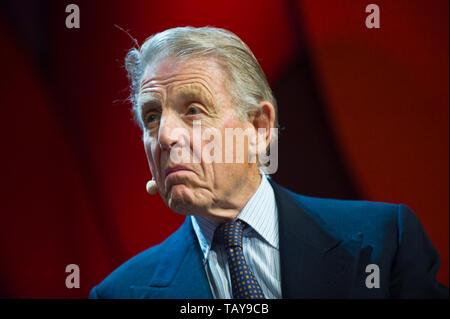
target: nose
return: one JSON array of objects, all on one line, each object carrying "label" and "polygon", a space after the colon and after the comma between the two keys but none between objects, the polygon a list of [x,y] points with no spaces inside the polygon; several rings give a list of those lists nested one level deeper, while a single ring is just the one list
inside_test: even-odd
[{"label": "nose", "polygon": [[179,120],[175,114],[171,113],[169,114],[163,114],[160,120],[158,135],[158,141],[160,146],[162,150],[169,150],[176,145],[181,146],[183,145],[183,141],[182,126]]}]

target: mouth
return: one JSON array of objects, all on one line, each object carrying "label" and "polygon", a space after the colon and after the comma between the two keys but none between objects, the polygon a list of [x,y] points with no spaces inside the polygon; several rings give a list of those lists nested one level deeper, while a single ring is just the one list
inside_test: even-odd
[{"label": "mouth", "polygon": [[165,173],[165,178],[169,177],[169,176],[174,174],[177,173],[188,172],[192,172],[194,171],[185,166],[181,165],[175,165],[177,166],[168,167],[166,168]]}]

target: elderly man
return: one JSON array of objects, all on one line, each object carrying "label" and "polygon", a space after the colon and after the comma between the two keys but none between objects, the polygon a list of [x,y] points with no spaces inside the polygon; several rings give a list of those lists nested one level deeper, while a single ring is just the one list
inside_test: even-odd
[{"label": "elderly man", "polygon": [[[132,49],[125,60],[132,86],[133,110],[143,132],[143,142],[153,178],[147,186],[150,194],[158,193],[173,211],[187,216],[183,225],[164,242],[141,253],[122,265],[91,291],[90,298],[399,298],[448,298],[448,289],[436,282],[435,275],[439,266],[439,258],[416,216],[404,205],[313,198],[295,194],[279,186],[264,173],[276,167],[276,148],[277,106],[262,69],[248,47],[235,35],[223,29],[186,27],[166,30],[147,39],[140,49]],[[234,135],[230,142],[226,134],[231,130]]]}]

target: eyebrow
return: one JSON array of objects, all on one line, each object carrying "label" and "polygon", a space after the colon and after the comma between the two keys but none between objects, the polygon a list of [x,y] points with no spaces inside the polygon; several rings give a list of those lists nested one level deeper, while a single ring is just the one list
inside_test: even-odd
[{"label": "eyebrow", "polygon": [[208,104],[212,104],[211,98],[206,94],[202,93],[198,94],[195,92],[180,92],[176,97],[177,99],[194,100],[200,100],[200,101]]},{"label": "eyebrow", "polygon": [[159,109],[159,111],[162,107],[160,99],[153,95],[148,93],[144,94],[146,95],[140,96],[138,98],[137,107],[141,114],[143,110],[155,109]]},{"label": "eyebrow", "polygon": [[[214,99],[209,91],[204,89],[202,86],[194,85],[188,86],[180,87],[176,95],[176,99],[193,100],[197,100],[206,106],[205,107],[211,111],[217,111],[215,102],[214,104]],[[215,110],[211,110],[212,107]]]},{"label": "eyebrow", "polygon": [[[203,104],[209,112],[215,114],[218,112],[216,104],[212,95],[210,91],[206,89],[201,85],[191,84],[192,85],[182,86],[176,89],[175,96],[174,95],[175,100],[188,100],[197,101]],[[137,107],[141,117],[145,111],[146,112],[153,110],[162,110],[162,103],[160,99],[155,94],[148,92],[138,96]]]}]

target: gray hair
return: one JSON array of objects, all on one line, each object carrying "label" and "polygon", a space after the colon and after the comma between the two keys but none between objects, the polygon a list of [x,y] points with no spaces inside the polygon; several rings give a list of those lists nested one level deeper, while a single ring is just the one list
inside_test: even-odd
[{"label": "gray hair", "polygon": [[[262,68],[248,46],[235,34],[224,29],[209,27],[196,28],[192,27],[176,27],[153,35],[146,39],[141,48],[132,48],[125,57],[125,65],[131,85],[131,93],[129,98],[133,106],[134,115],[140,125],[138,105],[137,104],[141,79],[146,66],[164,57],[172,57],[180,61],[192,58],[205,57],[215,57],[220,63],[229,79],[226,83],[232,97],[238,117],[242,120],[247,119],[250,114],[257,110],[260,102],[267,101],[273,105],[275,110],[275,127],[278,127],[277,104]],[[271,143],[276,141],[277,135],[277,130],[273,130]]]}]

